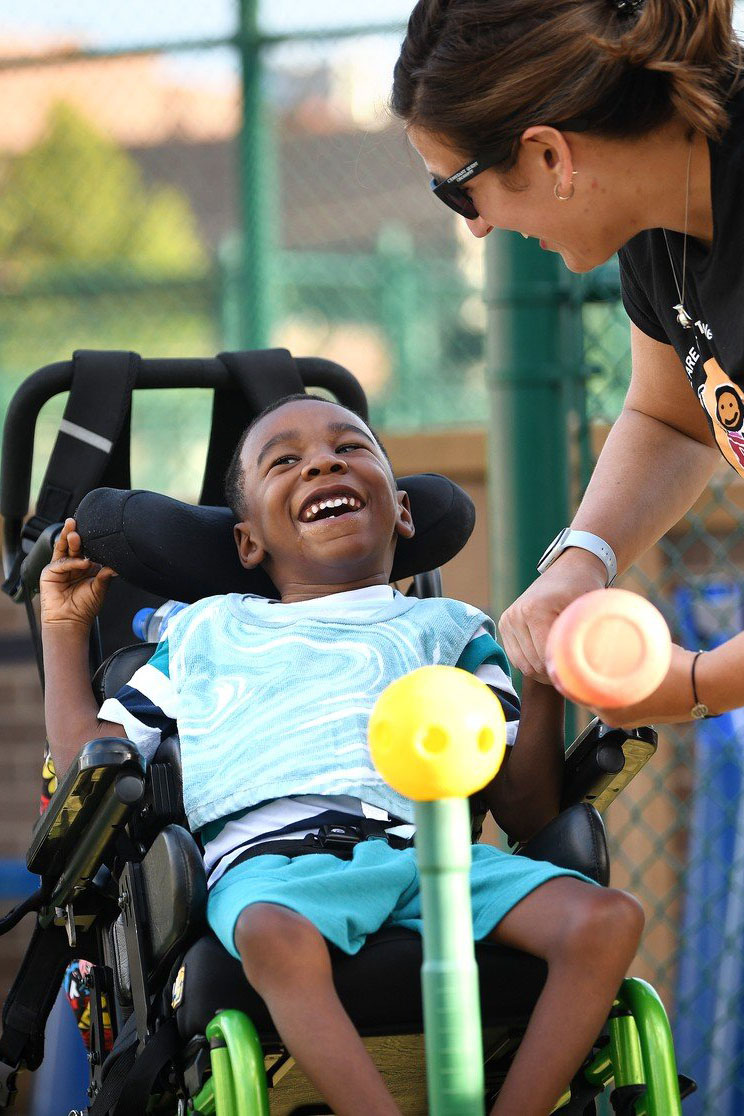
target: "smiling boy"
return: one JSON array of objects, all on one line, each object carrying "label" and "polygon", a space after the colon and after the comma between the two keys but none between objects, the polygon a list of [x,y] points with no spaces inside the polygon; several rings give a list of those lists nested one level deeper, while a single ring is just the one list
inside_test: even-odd
[{"label": "smiling boy", "polygon": [[[372,766],[366,742],[366,723],[377,696],[393,679],[430,662],[459,665],[481,677],[502,699],[513,749],[484,795],[497,821],[515,837],[530,837],[558,812],[563,758],[556,722],[560,701],[551,689],[527,681],[518,733],[516,698],[491,619],[461,601],[407,598],[388,585],[396,542],[415,531],[406,494],[398,490],[386,454],[370,429],[352,412],[320,398],[292,397],[265,411],[245,432],[228,472],[226,493],[236,515],[235,537],[241,564],[266,569],[280,593],[277,602],[235,594],[206,598],[175,616],[150,662],[98,711],[87,678],[87,638],[111,573],[85,560],[73,520],[67,520],[41,582],[48,736],[58,771],[63,771],[85,741],[99,735],[127,735],[149,758],[164,734],[178,730],[182,752],[185,805],[190,824],[202,839],[210,886],[207,919],[265,1001],[286,1046],[337,1114],[393,1116],[398,1110],[335,993],[328,943],[351,955],[383,924],[421,930],[417,866],[410,842],[413,805],[386,785]],[[548,1113],[599,1032],[639,940],[643,919],[637,903],[623,893],[595,887],[574,873],[476,844],[471,878],[475,935],[531,952],[548,960],[547,982],[492,1113],[528,1116]],[[318,837],[326,825],[343,825],[360,837],[348,859],[322,850]]]}]

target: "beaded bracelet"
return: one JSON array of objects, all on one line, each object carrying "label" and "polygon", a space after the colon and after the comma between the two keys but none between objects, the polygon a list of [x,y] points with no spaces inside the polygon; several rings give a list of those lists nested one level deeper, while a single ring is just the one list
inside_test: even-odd
[{"label": "beaded bracelet", "polygon": [[691,668],[691,681],[694,704],[690,712],[691,718],[695,720],[706,719],[710,715],[708,706],[700,701],[697,692],[695,678],[695,673],[697,661],[704,651],[698,650],[692,661]]}]

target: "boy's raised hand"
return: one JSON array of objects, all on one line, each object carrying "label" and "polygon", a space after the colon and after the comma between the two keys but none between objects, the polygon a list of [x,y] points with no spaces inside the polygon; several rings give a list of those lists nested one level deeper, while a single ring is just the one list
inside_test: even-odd
[{"label": "boy's raised hand", "polygon": [[42,572],[40,579],[42,625],[61,624],[79,626],[87,633],[101,608],[109,582],[116,575],[113,569],[98,564],[83,556],[81,540],[74,519],[67,518],[55,543],[51,562]]}]

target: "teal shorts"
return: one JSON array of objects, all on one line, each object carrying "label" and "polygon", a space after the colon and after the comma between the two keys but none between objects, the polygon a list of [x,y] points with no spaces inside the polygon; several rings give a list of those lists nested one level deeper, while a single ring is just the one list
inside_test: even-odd
[{"label": "teal shorts", "polygon": [[[327,853],[302,855],[294,858],[273,854],[256,856],[228,870],[209,892],[207,912],[208,923],[227,950],[235,957],[239,956],[234,943],[234,929],[242,910],[253,903],[271,903],[286,907],[307,918],[328,941],[349,955],[358,952],[368,936],[385,926],[400,926],[422,933],[419,876],[414,849],[396,850],[380,839],[361,842],[354,848],[352,860],[343,860]],[[475,941],[485,938],[502,918],[519,902],[544,882],[563,875],[591,882],[586,876],[551,864],[505,853],[489,845],[472,845],[471,894]]]}]

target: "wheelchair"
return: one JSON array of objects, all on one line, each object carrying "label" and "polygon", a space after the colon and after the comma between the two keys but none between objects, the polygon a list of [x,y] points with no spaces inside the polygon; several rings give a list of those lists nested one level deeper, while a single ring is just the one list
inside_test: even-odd
[{"label": "wheelchair", "polygon": [[[0,1110],[12,1105],[18,1071],[36,1069],[43,1060],[45,1023],[69,961],[82,956],[92,963],[89,1116],[134,1116],[146,1112],[225,1116],[312,1115],[329,1111],[285,1048],[262,1001],[205,924],[206,880],[200,852],[182,811],[178,741],[172,736],[148,765],[125,739],[103,738],[85,744],[34,829],[26,865],[40,880],[39,890],[0,922],[0,934],[31,913],[35,922],[27,952],[4,1007],[0,1052]],[[8,410],[3,443],[0,507],[4,520],[5,591],[27,608],[43,686],[43,668],[33,598],[64,517],[75,514],[87,555],[118,570],[90,642],[93,683],[99,699],[112,696],[151,655],[154,644],[132,644],[130,619],[141,606],[234,591],[275,595],[263,571],[245,571],[236,560],[230,511],[223,504],[222,481],[232,450],[248,421],[275,399],[310,388],[324,390],[366,419],[367,399],[351,373],[332,362],[270,350],[195,360],[143,360],[135,353],[78,351],[71,360],[42,368],[21,385]],[[339,995],[403,1113],[413,1116],[427,1112],[420,977],[421,939],[411,931],[382,929],[352,958],[333,950],[334,977]],[[633,978],[624,981],[607,1024],[555,1111],[571,1116],[596,1112],[596,1098],[609,1088],[614,1112],[674,1116],[693,1083],[677,1075],[672,1041],[663,1005],[650,985]],[[515,854],[550,860],[608,884],[609,862],[601,814],[654,752],[657,738],[650,727],[624,732],[593,721],[567,751],[561,814]],[[212,427],[199,506],[130,488],[129,423],[132,392],[165,387],[213,390]],[[487,941],[477,944],[487,1104],[497,1094],[546,977],[543,961]],[[459,487],[436,473],[399,479],[410,497],[417,535],[398,544],[392,580],[408,580],[419,597],[442,593],[438,569],[464,547],[474,524],[473,504]],[[27,518],[35,424],[41,405],[63,390],[70,394],[33,516]],[[484,810],[476,798],[471,801],[474,840],[479,839]],[[108,1051],[104,1039],[104,1014],[115,1036]]]}]

